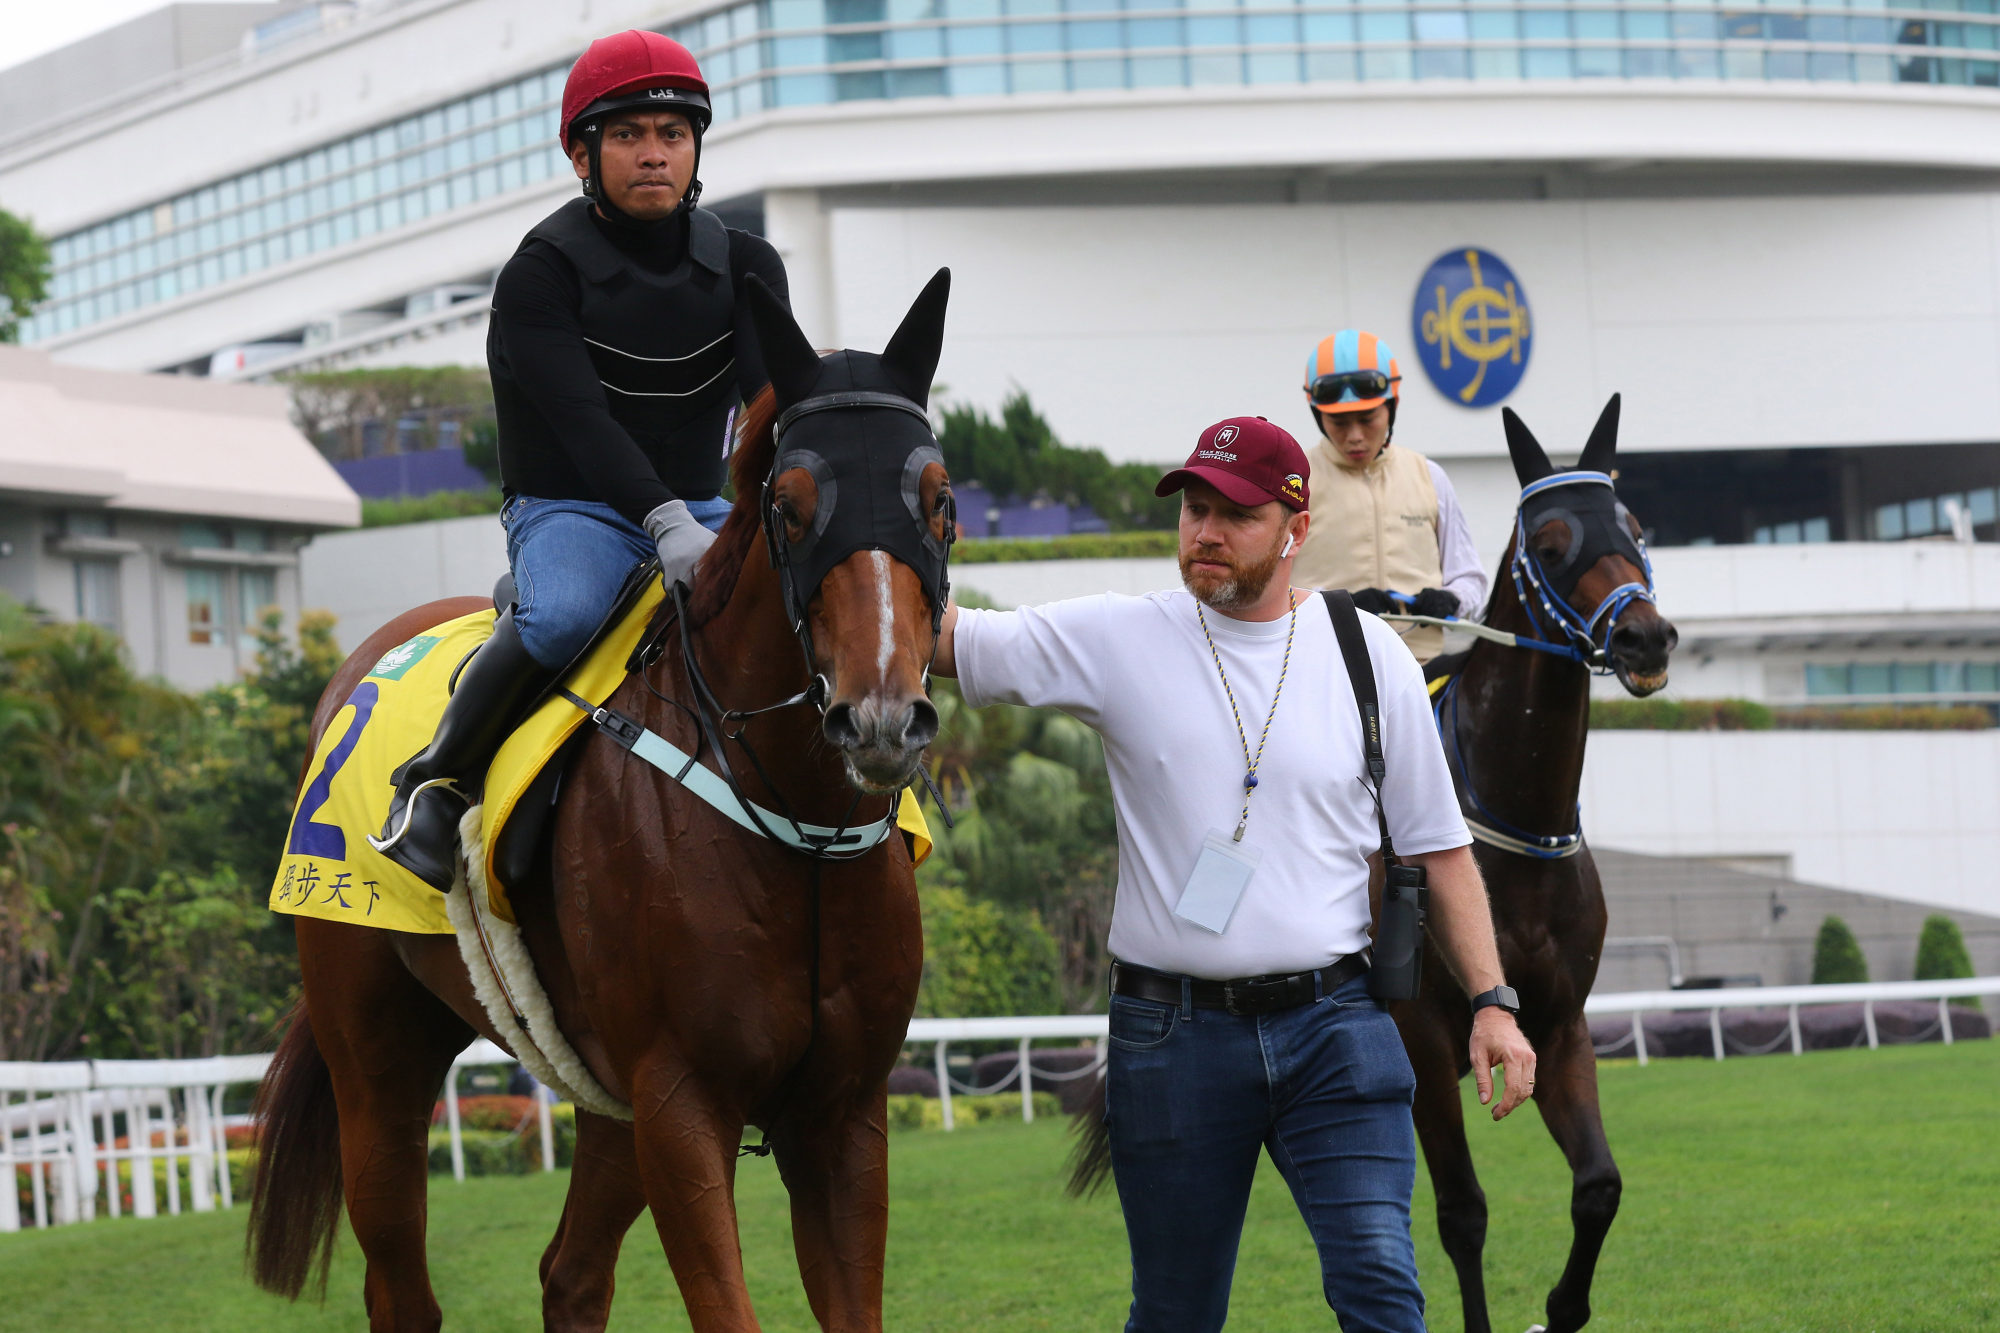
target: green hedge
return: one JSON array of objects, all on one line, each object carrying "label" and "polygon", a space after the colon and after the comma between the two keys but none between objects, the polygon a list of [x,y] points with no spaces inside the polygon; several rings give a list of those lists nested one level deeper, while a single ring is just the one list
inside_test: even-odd
[{"label": "green hedge", "polygon": [[1850,927],[1838,915],[1829,915],[1824,920],[1816,938],[1811,985],[1866,983],[1869,979],[1866,959]]},{"label": "green hedge", "polygon": [[1993,716],[1980,706],[1811,706],[1774,708],[1745,699],[1677,699],[1656,697],[1644,699],[1604,699],[1591,701],[1591,724],[1594,729],[1607,730],[1981,730],[1994,726]]},{"label": "green hedge", "polygon": [[418,497],[367,498],[362,501],[362,528],[373,528],[480,515],[497,516],[503,501],[498,487],[486,490],[440,492]]},{"label": "green hedge", "polygon": [[[541,1169],[541,1141],[538,1121],[531,1116],[517,1132],[503,1129],[474,1129],[461,1122],[461,1138],[467,1176],[527,1174]],[[551,1107],[552,1134],[557,1167],[568,1167],[573,1161],[576,1138],[575,1108],[565,1102]],[[434,1126],[430,1133],[429,1166],[431,1174],[451,1174],[450,1134],[444,1126]]]},{"label": "green hedge", "polygon": [[[1022,1113],[1019,1091],[1010,1093],[955,1095],[952,1100],[955,1127],[1003,1119],[1018,1119]],[[888,1125],[891,1130],[944,1128],[941,1099],[914,1094],[888,1096]],[[1060,1099],[1055,1093],[1038,1091],[1031,1094],[1036,1117],[1054,1119],[1061,1115]]]}]

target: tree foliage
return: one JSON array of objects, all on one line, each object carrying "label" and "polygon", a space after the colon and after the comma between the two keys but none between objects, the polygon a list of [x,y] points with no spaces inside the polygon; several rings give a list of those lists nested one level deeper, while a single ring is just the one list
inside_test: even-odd
[{"label": "tree foliage", "polygon": [[1914,978],[1920,980],[1967,978],[1975,975],[1972,961],[1958,922],[1943,914],[1931,914],[1926,917],[1921,928],[1914,966]]},{"label": "tree foliage", "polygon": [[380,442],[375,453],[417,452],[437,447],[441,425],[457,422],[461,442],[487,438],[482,432],[495,416],[491,384],[484,367],[427,367],[405,366],[298,372],[282,377],[291,390],[293,421],[330,460],[343,461],[367,456],[371,437]]},{"label": "tree foliage", "polygon": [[287,825],[314,704],[338,660],[327,617],[304,616],[295,648],[270,614],[261,627],[257,671],[245,680],[191,697],[133,674],[116,639],[89,625],[58,624],[0,597],[0,1059],[57,1059],[88,1055],[191,1055],[258,1048],[291,990],[290,931],[262,905]]},{"label": "tree foliage", "polygon": [[1852,930],[1842,918],[1836,915],[1829,915],[1824,919],[1816,940],[1811,984],[1865,983],[1869,979],[1866,959]]},{"label": "tree foliage", "polygon": [[995,902],[972,897],[960,888],[934,883],[921,890],[925,943],[925,965],[916,1013],[923,1016],[948,1017],[999,1016],[1059,1012],[1058,946],[1034,911],[1010,910]]},{"label": "tree foliage", "polygon": [[34,306],[46,297],[51,273],[51,255],[47,242],[27,220],[0,208],[0,342],[11,343],[18,341],[20,321],[31,315]]},{"label": "tree foliage", "polygon": [[[1005,499],[1045,497],[1069,505],[1089,504],[1115,530],[1173,528],[1177,522],[1178,500],[1152,495],[1163,467],[1140,463],[1112,464],[1100,449],[1064,445],[1024,392],[1016,391],[1004,401],[997,421],[975,406],[960,404],[945,407],[938,438],[948,472],[958,486],[977,484]],[[985,531],[979,515],[960,515],[974,533]]]}]

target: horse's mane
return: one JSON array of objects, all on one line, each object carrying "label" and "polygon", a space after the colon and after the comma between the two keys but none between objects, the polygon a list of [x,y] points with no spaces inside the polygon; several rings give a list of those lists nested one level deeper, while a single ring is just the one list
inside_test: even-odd
[{"label": "horse's mane", "polygon": [[689,626],[698,628],[720,613],[734,593],[739,574],[761,532],[760,495],[775,454],[773,426],[777,414],[774,391],[768,385],[751,400],[738,419],[735,448],[730,461],[730,477],[735,493],[734,505],[714,543],[701,562],[701,577],[688,606]]}]

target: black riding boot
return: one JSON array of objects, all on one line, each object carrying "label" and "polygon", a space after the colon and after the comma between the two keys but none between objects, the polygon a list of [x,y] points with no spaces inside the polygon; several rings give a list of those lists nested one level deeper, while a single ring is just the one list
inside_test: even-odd
[{"label": "black riding boot", "polygon": [[369,844],[440,891],[449,891],[455,879],[459,824],[470,803],[459,783],[478,784],[497,749],[555,675],[535,661],[521,644],[510,609],[499,616],[492,635],[465,664],[431,742],[395,774],[396,791],[382,833]]}]

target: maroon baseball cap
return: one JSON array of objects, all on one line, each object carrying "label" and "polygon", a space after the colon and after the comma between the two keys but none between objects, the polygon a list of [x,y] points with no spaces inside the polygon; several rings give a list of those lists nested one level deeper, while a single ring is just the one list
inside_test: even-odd
[{"label": "maroon baseball cap", "polygon": [[1156,495],[1164,497],[1184,488],[1192,480],[1207,482],[1236,504],[1255,507],[1274,500],[1297,512],[1307,509],[1309,466],[1303,450],[1291,434],[1261,416],[1244,416],[1227,419],[1206,429],[1184,465],[1166,474],[1156,487]]}]

